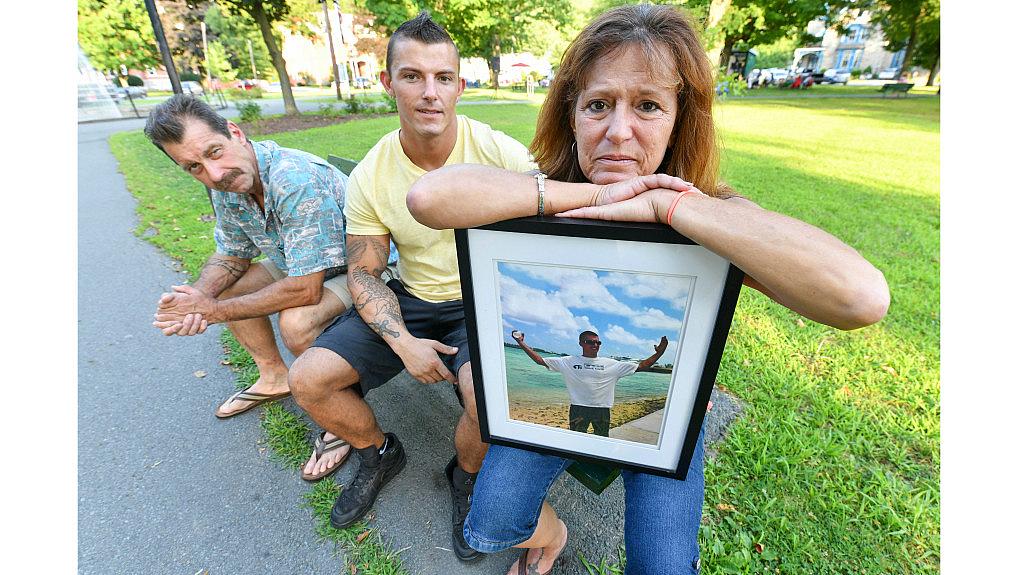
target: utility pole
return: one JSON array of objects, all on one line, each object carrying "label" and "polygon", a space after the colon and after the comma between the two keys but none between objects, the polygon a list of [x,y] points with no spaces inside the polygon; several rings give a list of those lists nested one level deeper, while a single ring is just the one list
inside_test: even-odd
[{"label": "utility pole", "polygon": [[332,65],[334,80],[336,87],[337,100],[342,101],[342,97],[340,83],[339,69],[337,63],[328,8],[328,0],[321,0],[324,15],[327,34],[329,42],[330,54]]},{"label": "utility pole", "polygon": [[200,24],[203,46],[204,57],[206,68],[208,83],[208,92],[213,91],[212,78],[212,73],[206,35],[206,25],[203,20]]},{"label": "utility pole", "polygon": [[254,57],[252,43],[250,39],[247,39],[247,45],[248,49],[251,63],[252,75],[252,80],[255,80],[257,78],[257,74]]},{"label": "utility pole", "polygon": [[154,0],[145,0],[145,5],[148,13],[155,37],[157,41],[164,66],[165,67],[174,93],[181,94],[182,90],[181,84],[167,43],[165,37],[162,26]]}]

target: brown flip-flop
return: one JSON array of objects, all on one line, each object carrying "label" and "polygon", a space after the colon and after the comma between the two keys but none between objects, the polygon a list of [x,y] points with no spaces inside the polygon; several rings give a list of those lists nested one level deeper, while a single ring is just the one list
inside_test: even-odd
[{"label": "brown flip-flop", "polygon": [[236,400],[242,400],[251,402],[246,406],[236,411],[226,413],[220,412],[221,406],[215,412],[216,417],[223,419],[235,416],[245,412],[259,405],[287,397],[292,394],[289,390],[283,393],[277,394],[264,394],[248,391],[250,387],[237,392],[228,398],[222,405],[227,405]]},{"label": "brown flip-flop", "polygon": [[[528,553],[530,549],[524,549],[522,554],[517,562],[518,566],[518,575],[549,575],[554,568],[554,561],[551,566],[547,571],[541,572],[537,571],[536,562],[533,569],[529,568],[527,562]],[[543,555],[543,550],[541,550],[541,554],[538,558],[538,563]]]},{"label": "brown flip-flop", "polygon": [[[322,431],[316,438],[314,444],[314,456],[316,462],[321,460],[322,455],[328,452],[342,447],[349,444],[345,441],[337,437],[333,440],[326,442],[324,439],[326,432]],[[301,477],[303,480],[311,482],[320,480],[330,475],[340,468],[348,458],[353,449],[351,449],[337,462],[330,468],[318,474],[308,474],[304,472],[302,467]]]}]

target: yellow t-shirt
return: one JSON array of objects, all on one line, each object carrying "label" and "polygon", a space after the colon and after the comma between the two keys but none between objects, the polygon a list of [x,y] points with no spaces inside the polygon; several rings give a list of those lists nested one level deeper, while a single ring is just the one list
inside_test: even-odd
[{"label": "yellow t-shirt", "polygon": [[[405,207],[408,190],[426,171],[412,163],[401,147],[398,129],[382,137],[350,174],[344,211],[347,220],[346,232],[353,235],[391,235],[399,253],[398,268],[401,280],[410,293],[428,302],[442,302],[462,299],[453,230],[435,230],[417,222]],[[455,146],[445,165],[466,163],[490,165],[514,171],[528,171],[537,168],[530,160],[527,149],[513,138],[484,124],[459,115],[457,119],[457,138]]]}]

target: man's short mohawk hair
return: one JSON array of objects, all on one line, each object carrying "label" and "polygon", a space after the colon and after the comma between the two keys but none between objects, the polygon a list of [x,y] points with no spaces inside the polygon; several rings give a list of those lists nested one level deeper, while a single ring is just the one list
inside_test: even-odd
[{"label": "man's short mohawk hair", "polygon": [[458,50],[453,40],[446,30],[433,20],[428,10],[422,10],[416,17],[401,24],[393,33],[387,45],[386,62],[386,70],[391,73],[393,50],[395,43],[400,40],[414,40],[426,44],[433,44],[448,43],[456,49],[458,58]]}]

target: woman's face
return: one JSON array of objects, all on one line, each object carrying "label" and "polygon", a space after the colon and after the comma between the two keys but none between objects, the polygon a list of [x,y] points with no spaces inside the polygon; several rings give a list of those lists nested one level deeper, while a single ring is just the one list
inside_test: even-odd
[{"label": "woman's face", "polygon": [[677,74],[661,75],[657,70],[676,70],[675,65],[649,64],[641,46],[632,45],[624,48],[617,54],[601,58],[592,66],[586,85],[579,95],[574,112],[573,126],[579,165],[587,180],[596,184],[607,184],[653,173],[659,166],[666,152],[678,110],[678,95],[675,87]]}]

